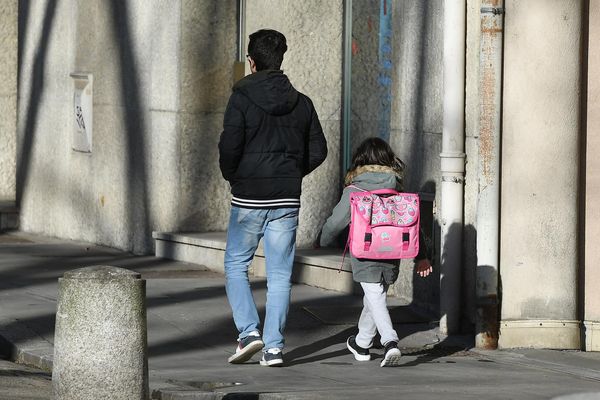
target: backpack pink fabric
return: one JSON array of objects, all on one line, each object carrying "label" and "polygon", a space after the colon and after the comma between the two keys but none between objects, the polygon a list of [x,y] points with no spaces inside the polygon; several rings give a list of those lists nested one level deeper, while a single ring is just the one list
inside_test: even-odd
[{"label": "backpack pink fabric", "polygon": [[350,193],[351,219],[349,237],[349,248],[352,255],[360,259],[399,259],[416,257],[419,251],[419,226],[420,218],[418,193],[400,193],[391,189],[378,190],[354,192]]}]

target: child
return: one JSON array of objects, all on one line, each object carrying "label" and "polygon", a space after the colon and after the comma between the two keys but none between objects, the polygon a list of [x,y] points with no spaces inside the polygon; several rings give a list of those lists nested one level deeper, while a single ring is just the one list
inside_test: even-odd
[{"label": "child", "polygon": [[[400,260],[374,260],[358,259],[351,257],[353,279],[361,284],[364,292],[363,309],[358,322],[358,334],[347,339],[347,347],[358,362],[370,360],[369,348],[373,346],[373,339],[378,331],[385,351],[380,367],[395,366],[399,364],[401,353],[398,347],[398,336],[392,325],[386,302],[386,295],[389,285],[395,282],[398,276]],[[343,192],[341,198],[323,227],[320,240],[320,246],[329,246],[335,243],[338,235],[350,224],[350,193],[361,190],[394,189],[402,192],[402,182],[403,164],[395,155],[390,147],[384,140],[374,137],[364,140],[354,154],[351,168],[344,179],[346,187]],[[425,254],[425,246],[421,243],[419,253],[415,259],[417,261],[416,272],[422,277],[428,276],[432,271],[432,266]]]}]

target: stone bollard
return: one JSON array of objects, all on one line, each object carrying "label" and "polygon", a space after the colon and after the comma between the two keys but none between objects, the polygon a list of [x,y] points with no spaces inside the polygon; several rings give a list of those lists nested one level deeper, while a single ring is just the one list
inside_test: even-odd
[{"label": "stone bollard", "polygon": [[98,399],[125,400],[148,400],[147,331],[145,294],[145,282],[139,274],[125,269],[108,266],[93,266],[67,272],[59,280],[59,290],[56,319],[54,356],[52,377],[55,400],[94,400]]}]

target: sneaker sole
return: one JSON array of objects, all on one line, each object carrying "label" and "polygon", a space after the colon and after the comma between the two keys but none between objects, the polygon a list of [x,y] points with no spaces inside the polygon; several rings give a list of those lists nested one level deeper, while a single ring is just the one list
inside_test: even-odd
[{"label": "sneaker sole", "polygon": [[251,359],[253,355],[260,351],[264,346],[264,344],[260,339],[249,344],[242,350],[234,354],[228,358],[228,363],[236,364],[243,363]]},{"label": "sneaker sole", "polygon": [[356,350],[351,347],[348,341],[347,340],[346,344],[349,351],[353,354],[355,359],[358,361],[370,361],[371,357],[369,353],[369,355],[363,355],[359,354]]},{"label": "sneaker sole", "polygon": [[380,367],[392,367],[399,366],[401,362],[401,354],[400,350],[396,349],[393,349],[389,351],[381,362]]},{"label": "sneaker sole", "polygon": [[269,361],[261,360],[260,363],[261,366],[275,367],[279,367],[283,366],[283,360],[273,360]]}]

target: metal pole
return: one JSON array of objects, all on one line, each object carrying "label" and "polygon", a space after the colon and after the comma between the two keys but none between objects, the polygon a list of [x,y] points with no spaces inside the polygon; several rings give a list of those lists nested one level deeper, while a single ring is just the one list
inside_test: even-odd
[{"label": "metal pole", "polygon": [[463,203],[465,163],[464,145],[465,137],[464,125],[465,91],[465,45],[466,23],[466,0],[444,0],[444,46],[443,65],[444,83],[443,106],[443,128],[441,162],[441,241],[442,250],[440,280],[440,330],[444,335],[460,332],[460,316],[462,268]]},{"label": "metal pole", "polygon": [[238,62],[245,62],[245,53],[246,55],[245,42],[246,37],[245,30],[246,8],[246,0],[238,0]]},{"label": "metal pole", "polygon": [[478,164],[479,190],[477,208],[477,258],[476,281],[476,348],[497,349],[499,324],[498,305],[499,226],[500,212],[500,159],[502,68],[503,21],[503,0],[482,0],[480,19],[481,25],[479,86],[480,92],[479,141],[479,159]]}]

